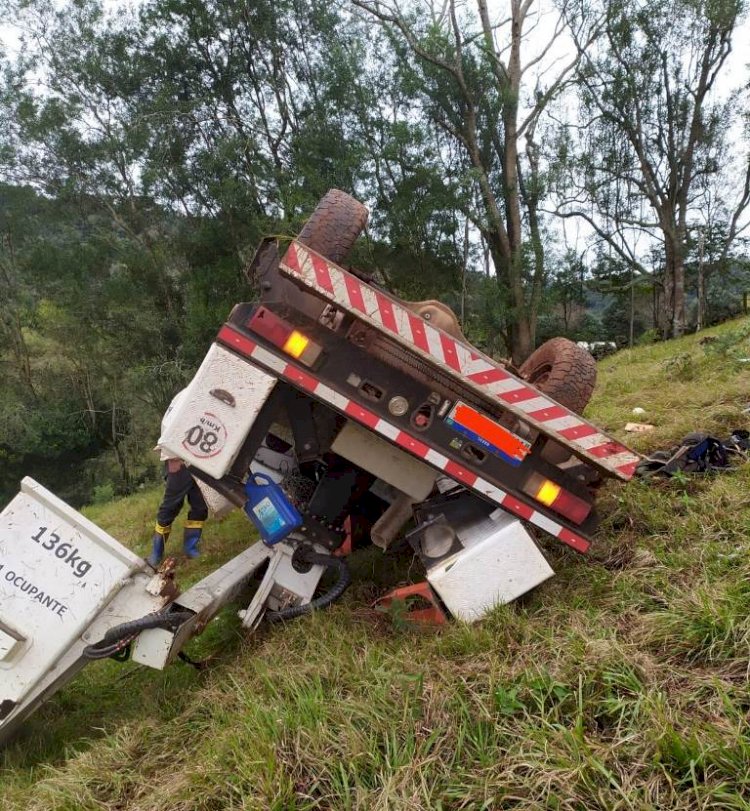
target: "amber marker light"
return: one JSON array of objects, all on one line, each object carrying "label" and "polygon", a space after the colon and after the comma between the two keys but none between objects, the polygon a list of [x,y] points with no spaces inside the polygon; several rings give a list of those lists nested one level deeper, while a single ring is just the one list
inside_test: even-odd
[{"label": "amber marker light", "polygon": [[535,495],[536,500],[545,505],[551,507],[560,495],[562,489],[560,486],[549,480],[544,480]]},{"label": "amber marker light", "polygon": [[533,473],[523,487],[524,492],[533,497],[536,501],[568,519],[575,524],[582,524],[591,512],[593,505],[566,490],[561,486],[538,473]]},{"label": "amber marker light", "polygon": [[297,330],[292,330],[282,348],[283,351],[295,358],[299,359],[310,343],[309,339]]}]

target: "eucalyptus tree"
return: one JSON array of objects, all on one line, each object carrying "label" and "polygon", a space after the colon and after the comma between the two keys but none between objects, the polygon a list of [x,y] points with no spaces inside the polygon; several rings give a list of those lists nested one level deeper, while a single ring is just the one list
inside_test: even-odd
[{"label": "eucalyptus tree", "polygon": [[[397,62],[395,76],[410,86],[414,98],[408,116],[430,126],[454,151],[464,187],[474,190],[455,201],[463,214],[471,218],[490,251],[507,310],[504,338],[516,362],[522,361],[534,348],[536,324],[545,278],[543,238],[539,209],[545,190],[544,169],[535,135],[542,113],[567,85],[579,56],[574,53],[561,62],[549,61],[566,29],[561,18],[541,37],[544,4],[535,0],[510,0],[506,17],[493,19],[486,0],[477,0],[476,7],[450,0],[437,4],[426,0],[401,3],[397,0],[353,0],[354,4],[384,29]],[[533,47],[529,37],[536,28],[537,44]]]},{"label": "eucalyptus tree", "polygon": [[660,321],[665,336],[680,336],[686,329],[685,259],[691,239],[690,230],[700,223],[711,189],[724,195],[727,224],[725,250],[743,229],[742,215],[750,202],[750,158],[735,114],[740,105],[738,95],[727,93],[724,81],[733,35],[745,9],[741,0],[566,0],[563,10],[569,19],[579,19],[584,12],[595,21],[602,35],[593,47],[574,30],[575,42],[581,57],[578,73],[581,121],[577,127],[568,127],[560,148],[566,154],[558,184],[559,201],[558,214],[586,219],[597,238],[607,243],[615,254],[640,275],[650,272],[642,257],[655,238],[662,245],[664,261]]}]

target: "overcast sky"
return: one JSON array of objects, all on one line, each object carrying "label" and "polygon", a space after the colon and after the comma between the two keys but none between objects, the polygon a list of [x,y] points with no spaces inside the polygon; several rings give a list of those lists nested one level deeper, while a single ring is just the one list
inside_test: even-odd
[{"label": "overcast sky", "polygon": [[[733,50],[723,73],[720,91],[727,91],[748,80],[748,65],[750,61],[750,14],[736,29],[733,38]],[[541,22],[532,33],[529,43],[531,51],[543,48],[555,23],[556,16],[552,0],[541,0],[536,7],[541,10]],[[0,23],[0,54],[3,50],[9,55],[17,54],[19,47],[19,31],[11,21]],[[141,3],[137,0],[104,0],[104,6],[113,10],[137,7]],[[507,3],[503,0],[489,0],[490,9],[498,16],[502,15]],[[468,0],[466,7],[473,10],[473,3]],[[557,50],[557,56],[564,56],[564,52]]]},{"label": "overcast sky", "polygon": [[[750,75],[750,18],[749,14],[736,29],[733,38],[733,50],[723,71],[717,90],[720,96],[725,96],[732,90],[748,82]],[[554,29],[557,16],[552,0],[539,0],[536,6],[539,17],[532,31],[532,20],[528,21],[526,29],[531,31],[528,40],[526,61],[544,49]],[[554,77],[560,66],[569,61],[573,52],[572,44],[563,37],[559,39],[542,64],[551,69],[545,76],[549,81]],[[0,55],[4,49],[9,56],[16,55],[19,47],[19,30],[10,22],[0,23]],[[576,244],[588,235],[588,227],[576,220],[564,223],[565,242]],[[114,11],[137,7],[141,0],[104,0],[104,6]],[[497,19],[507,16],[507,0],[489,0],[490,11]],[[465,7],[472,15],[476,14],[475,0],[466,0]],[[526,76],[527,92],[533,91],[533,76]],[[549,60],[558,60],[550,68]],[[61,7],[66,0],[57,0]],[[409,0],[402,0],[401,4],[405,6]]]}]

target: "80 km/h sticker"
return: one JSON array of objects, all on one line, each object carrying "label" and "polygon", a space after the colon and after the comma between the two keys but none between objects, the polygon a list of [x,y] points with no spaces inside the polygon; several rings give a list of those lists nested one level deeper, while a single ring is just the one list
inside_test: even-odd
[{"label": "80 km/h sticker", "polygon": [[224,449],[228,435],[227,429],[221,420],[214,414],[210,412],[204,412],[186,432],[182,444],[183,448],[196,458],[204,459],[216,456]]}]

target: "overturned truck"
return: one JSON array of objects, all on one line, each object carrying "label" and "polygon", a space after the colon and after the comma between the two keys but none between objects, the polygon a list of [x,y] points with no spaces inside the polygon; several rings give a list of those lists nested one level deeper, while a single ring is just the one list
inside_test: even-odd
[{"label": "overturned truck", "polygon": [[[34,481],[25,479],[20,493],[3,512],[0,533],[0,740],[8,739],[30,713],[92,660],[114,656],[163,669],[227,602],[239,602],[243,626],[252,630],[262,621],[288,620],[329,604],[342,595],[350,580],[346,557],[363,542],[384,548],[406,538],[423,567],[424,580],[383,596],[382,604],[404,599],[406,619],[441,623],[450,615],[469,622],[539,585],[554,573],[533,536],[540,530],[580,553],[588,551],[597,521],[594,493],[603,476],[628,481],[640,457],[579,416],[592,393],[596,368],[588,352],[561,338],[546,343],[517,371],[488,357],[465,341],[453,313],[437,301],[403,302],[358,273],[340,266],[368,220],[366,208],[343,192],[331,190],[321,202],[297,239],[283,247],[269,238],[259,248],[248,272],[260,291],[259,302],[236,305],[167,423],[159,444],[186,462],[216,515],[242,508],[257,527],[261,540],[181,594],[171,558],[156,570]],[[332,585],[318,589],[326,570]]]}]

